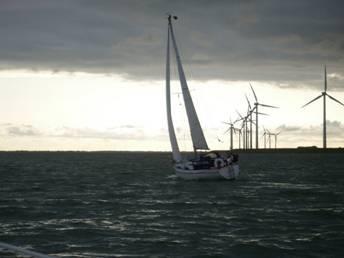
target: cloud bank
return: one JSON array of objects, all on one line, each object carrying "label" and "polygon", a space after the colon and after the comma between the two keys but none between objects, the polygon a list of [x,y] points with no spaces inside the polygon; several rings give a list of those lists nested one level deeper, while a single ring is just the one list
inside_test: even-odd
[{"label": "cloud bank", "polygon": [[344,87],[344,21],[343,16],[344,2],[338,0],[322,1],[318,0],[278,1],[269,0],[261,1],[242,0],[220,1],[191,0],[187,1],[149,0],[83,1],[73,0],[69,1],[37,0],[24,1],[14,0],[5,0],[0,2],[0,32],[2,36],[0,43],[0,69],[23,69],[122,74],[134,79],[164,79],[164,69],[167,22],[164,13],[171,12],[181,17],[174,24],[178,41],[187,73],[200,80],[220,79],[243,80],[291,81],[290,87],[298,87],[296,81],[307,81],[320,80],[322,76],[322,65],[327,62],[330,72],[337,75],[332,77],[332,88]]}]

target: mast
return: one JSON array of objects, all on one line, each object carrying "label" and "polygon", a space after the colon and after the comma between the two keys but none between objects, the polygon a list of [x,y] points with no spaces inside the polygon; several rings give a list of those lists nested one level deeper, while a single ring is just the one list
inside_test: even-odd
[{"label": "mast", "polygon": [[[183,95],[184,102],[189,124],[191,136],[193,144],[193,148],[195,152],[199,149],[205,150],[209,149],[203,133],[193,102],[191,96],[187,83],[183,68],[180,57],[175,38],[172,24],[171,20],[172,16],[170,14],[168,18],[169,22],[169,29],[174,50],[177,62],[178,70],[179,77]],[[178,17],[174,16],[175,20]]]},{"label": "mast", "polygon": [[[175,133],[174,128],[171,111],[171,104],[170,83],[170,30],[168,29],[167,45],[166,62],[166,104],[167,118],[169,134],[172,150],[173,158],[176,162],[180,162],[182,160],[178,144]],[[170,24],[170,22],[171,16],[168,19]]]}]

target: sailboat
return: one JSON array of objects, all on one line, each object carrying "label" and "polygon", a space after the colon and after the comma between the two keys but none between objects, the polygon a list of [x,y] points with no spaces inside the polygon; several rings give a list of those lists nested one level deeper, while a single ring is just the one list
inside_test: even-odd
[{"label": "sailboat", "polygon": [[[239,172],[238,155],[229,153],[230,154],[225,154],[214,151],[208,151],[209,149],[195,109],[193,102],[187,83],[180,57],[175,38],[172,23],[172,18],[177,20],[177,16],[168,15],[168,33],[167,44],[166,67],[166,103],[167,117],[169,136],[171,144],[174,163],[174,167],[177,177],[185,179],[217,179],[221,178],[231,180],[238,178]],[[171,41],[177,63],[177,67],[187,116],[189,124],[191,137],[194,151],[194,157],[192,158],[182,157],[178,144],[175,132],[172,118],[171,107],[170,76],[170,43]]]}]

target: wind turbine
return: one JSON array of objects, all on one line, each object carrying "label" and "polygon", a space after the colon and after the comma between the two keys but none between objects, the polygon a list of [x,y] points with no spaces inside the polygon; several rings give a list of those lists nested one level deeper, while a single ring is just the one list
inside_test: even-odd
[{"label": "wind turbine", "polygon": [[266,131],[268,131],[269,141],[269,149],[271,149],[271,135],[273,135],[272,132],[271,134],[269,130]]},{"label": "wind turbine", "polygon": [[238,138],[239,140],[238,145],[239,143],[239,149],[241,149],[241,140],[242,132],[242,128],[238,129],[239,134]]},{"label": "wind turbine", "polygon": [[259,147],[258,136],[259,135],[258,128],[258,114],[259,114],[258,110],[258,106],[274,108],[278,108],[279,107],[263,104],[258,102],[258,99],[253,88],[251,84],[250,85],[251,89],[253,93],[255,100],[254,107],[255,105],[254,109],[256,116],[256,149],[260,148]]},{"label": "wind turbine", "polygon": [[[264,138],[264,148],[266,148],[266,143],[267,141],[269,145],[269,149],[271,149],[271,136],[275,134],[271,133],[267,128],[266,130],[263,126],[264,132],[263,136]],[[267,140],[266,138],[267,136]]]},{"label": "wind turbine", "polygon": [[268,131],[269,139],[269,148],[271,148],[271,141],[270,137],[273,136],[274,136],[274,140],[275,150],[277,147],[277,137],[281,132],[281,131],[277,133],[272,133]]},{"label": "wind turbine", "polygon": [[327,77],[326,64],[324,67],[324,91],[318,96],[301,107],[303,108],[308,105],[320,98],[323,97],[323,148],[326,149],[327,147],[327,141],[326,122],[326,96],[343,106],[344,106],[344,104],[327,93]]},{"label": "wind turbine", "polygon": [[277,147],[277,137],[281,132],[280,130],[280,132],[273,134],[275,138],[275,150]]},{"label": "wind turbine", "polygon": [[[252,117],[252,113],[255,111],[255,107],[252,108],[249,100],[247,96],[248,95],[245,95],[248,105],[249,110],[248,113],[248,120],[250,123],[250,130],[249,128],[250,136],[250,149],[253,149],[253,141],[252,137],[253,135],[252,124],[257,124],[253,121]],[[264,115],[268,116],[268,114],[260,112],[258,112],[258,115]]]},{"label": "wind turbine", "polygon": [[266,149],[266,138],[267,132],[264,127],[264,134],[263,132],[264,142],[264,149]]},{"label": "wind turbine", "polygon": [[[233,150],[233,131],[235,135],[236,131],[239,131],[240,129],[234,127],[234,124],[239,120],[235,120],[233,123],[230,118],[229,122],[222,122],[224,123],[228,125],[229,125],[229,127],[225,132],[226,134],[229,130],[230,134],[230,150]],[[239,147],[240,149],[240,146]]]},{"label": "wind turbine", "polygon": [[[240,136],[242,136],[243,145],[243,149],[246,149],[247,145],[247,116],[243,117],[238,111],[236,111],[240,118],[236,121],[242,121],[242,122],[240,130]],[[239,144],[240,146],[240,142],[239,140]]]}]

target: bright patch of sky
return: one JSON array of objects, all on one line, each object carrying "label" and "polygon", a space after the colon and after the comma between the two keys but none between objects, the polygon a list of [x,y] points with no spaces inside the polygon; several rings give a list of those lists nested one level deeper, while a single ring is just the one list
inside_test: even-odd
[{"label": "bright patch of sky", "polygon": [[[126,150],[169,151],[170,147],[167,130],[165,102],[165,82],[160,80],[129,80],[116,75],[58,72],[35,72],[22,70],[0,71],[0,150]],[[251,82],[256,92],[259,102],[280,107],[279,109],[263,108],[259,110],[269,115],[259,117],[260,133],[260,146],[263,146],[263,127],[274,132],[282,131],[278,138],[278,147],[294,147],[302,145],[322,145],[322,101],[318,100],[302,110],[301,106],[320,94],[323,88],[323,82],[319,80],[319,89],[301,87],[297,88],[283,87],[273,82]],[[224,133],[227,128],[223,121],[238,119],[237,111],[243,115],[247,110],[246,94],[252,105],[254,100],[248,81],[236,81],[214,80],[202,81],[190,80],[189,85],[196,109],[207,140],[212,149],[226,149],[229,145],[229,135]],[[174,81],[172,87],[173,117],[181,149],[190,150],[191,146],[184,106],[178,81]],[[328,99],[327,117],[328,121],[328,144],[331,147],[344,145],[343,124],[344,107]],[[329,94],[344,102],[344,92],[331,92],[331,78],[329,75]],[[235,136],[235,146],[237,146],[237,136]]]}]

